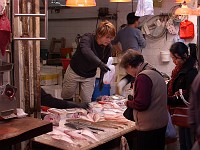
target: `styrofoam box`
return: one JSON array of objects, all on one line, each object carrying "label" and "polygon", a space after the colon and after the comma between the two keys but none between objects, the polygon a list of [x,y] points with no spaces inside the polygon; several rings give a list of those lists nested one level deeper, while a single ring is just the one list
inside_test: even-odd
[{"label": "styrofoam box", "polygon": [[[62,78],[63,80],[62,72],[62,68],[63,70],[62,66],[41,66],[41,77],[42,75],[48,75],[48,78],[47,76],[46,79],[50,79],[49,80],[45,80],[45,78],[44,76],[42,77],[44,77],[43,80],[44,78],[43,82],[41,79],[41,85],[56,85],[54,84],[62,85]],[[57,79],[56,77],[57,75]]]},{"label": "styrofoam box", "polygon": [[50,94],[54,97],[60,99],[62,99],[61,94],[62,90],[62,86],[60,85],[53,85],[49,86],[41,86],[45,91],[46,93]]},{"label": "styrofoam box", "polygon": [[56,73],[41,73],[40,77],[41,81],[40,84],[43,85],[54,85],[58,84],[58,74]]}]

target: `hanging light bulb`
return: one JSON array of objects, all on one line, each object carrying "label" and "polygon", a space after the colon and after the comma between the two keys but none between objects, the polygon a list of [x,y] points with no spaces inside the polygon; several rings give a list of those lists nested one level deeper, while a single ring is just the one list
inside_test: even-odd
[{"label": "hanging light bulb", "polygon": [[199,16],[200,16],[200,6],[198,6],[198,8],[192,11],[192,15]]},{"label": "hanging light bulb", "polygon": [[66,0],[66,6],[73,7],[91,7],[96,6],[96,4],[95,0]]},{"label": "hanging light bulb", "polygon": [[176,3],[190,3],[191,0],[176,0]]},{"label": "hanging light bulb", "polygon": [[133,0],[110,0],[110,2],[131,2]]},{"label": "hanging light bulb", "polygon": [[181,8],[176,9],[175,14],[176,15],[191,15],[192,14],[192,10],[189,8],[188,7],[185,2],[184,2],[181,7]]}]

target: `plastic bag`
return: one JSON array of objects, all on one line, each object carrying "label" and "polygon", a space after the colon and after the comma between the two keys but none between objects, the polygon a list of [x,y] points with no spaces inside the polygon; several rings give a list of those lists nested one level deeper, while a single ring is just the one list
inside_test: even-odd
[{"label": "plastic bag", "polygon": [[174,43],[179,42],[185,43],[185,40],[180,38],[180,37],[181,36],[177,35],[173,38],[173,41]]},{"label": "plastic bag", "polygon": [[109,57],[107,64],[107,65],[110,69],[112,71],[109,71],[104,74],[103,81],[104,84],[110,84],[114,78],[115,72],[115,66],[111,64],[113,63],[113,58],[111,57]]},{"label": "plastic bag", "polygon": [[137,8],[136,11],[135,15],[138,16],[153,15],[154,15],[153,2],[153,0],[138,0]]},{"label": "plastic bag", "polygon": [[171,139],[176,138],[176,130],[173,124],[172,123],[171,116],[168,111],[168,123],[165,135],[166,138],[173,138]]},{"label": "plastic bag", "polygon": [[175,35],[179,33],[177,32],[172,19],[169,19],[166,24],[166,27],[169,33]]}]

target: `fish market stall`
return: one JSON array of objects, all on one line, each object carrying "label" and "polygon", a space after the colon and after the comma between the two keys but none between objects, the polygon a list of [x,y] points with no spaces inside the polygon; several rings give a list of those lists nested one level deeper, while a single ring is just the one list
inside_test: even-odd
[{"label": "fish market stall", "polygon": [[54,125],[53,131],[43,135],[34,138],[34,142],[50,146],[55,148],[68,150],[72,150],[81,149],[81,150],[92,149],[113,140],[114,139],[119,138],[124,135],[135,130],[135,123],[126,119],[123,115],[124,109],[125,109],[124,104],[124,100],[120,99],[121,100],[114,100],[113,98],[109,98],[109,99],[97,102],[93,102],[89,105],[91,105],[91,110],[87,111],[83,109],[59,109],[51,108],[46,112],[51,114],[46,115],[44,119],[50,121],[55,120],[53,121]]}]

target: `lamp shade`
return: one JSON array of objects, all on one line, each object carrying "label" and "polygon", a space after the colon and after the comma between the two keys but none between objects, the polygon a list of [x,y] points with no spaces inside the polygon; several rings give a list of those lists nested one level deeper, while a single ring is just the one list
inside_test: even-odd
[{"label": "lamp shade", "polygon": [[176,3],[185,3],[183,2],[187,3],[190,3],[191,0],[176,0]]},{"label": "lamp shade", "polygon": [[189,9],[187,5],[183,4],[181,7],[181,8],[176,9],[175,14],[176,15],[191,15],[192,14],[192,10],[190,8]]},{"label": "lamp shade", "polygon": [[110,0],[110,2],[131,2],[133,0]]},{"label": "lamp shade", "polygon": [[199,16],[200,16],[200,5],[198,8],[192,11],[192,15]]},{"label": "lamp shade", "polygon": [[96,6],[96,4],[95,0],[66,0],[66,6],[71,7],[91,7]]}]

